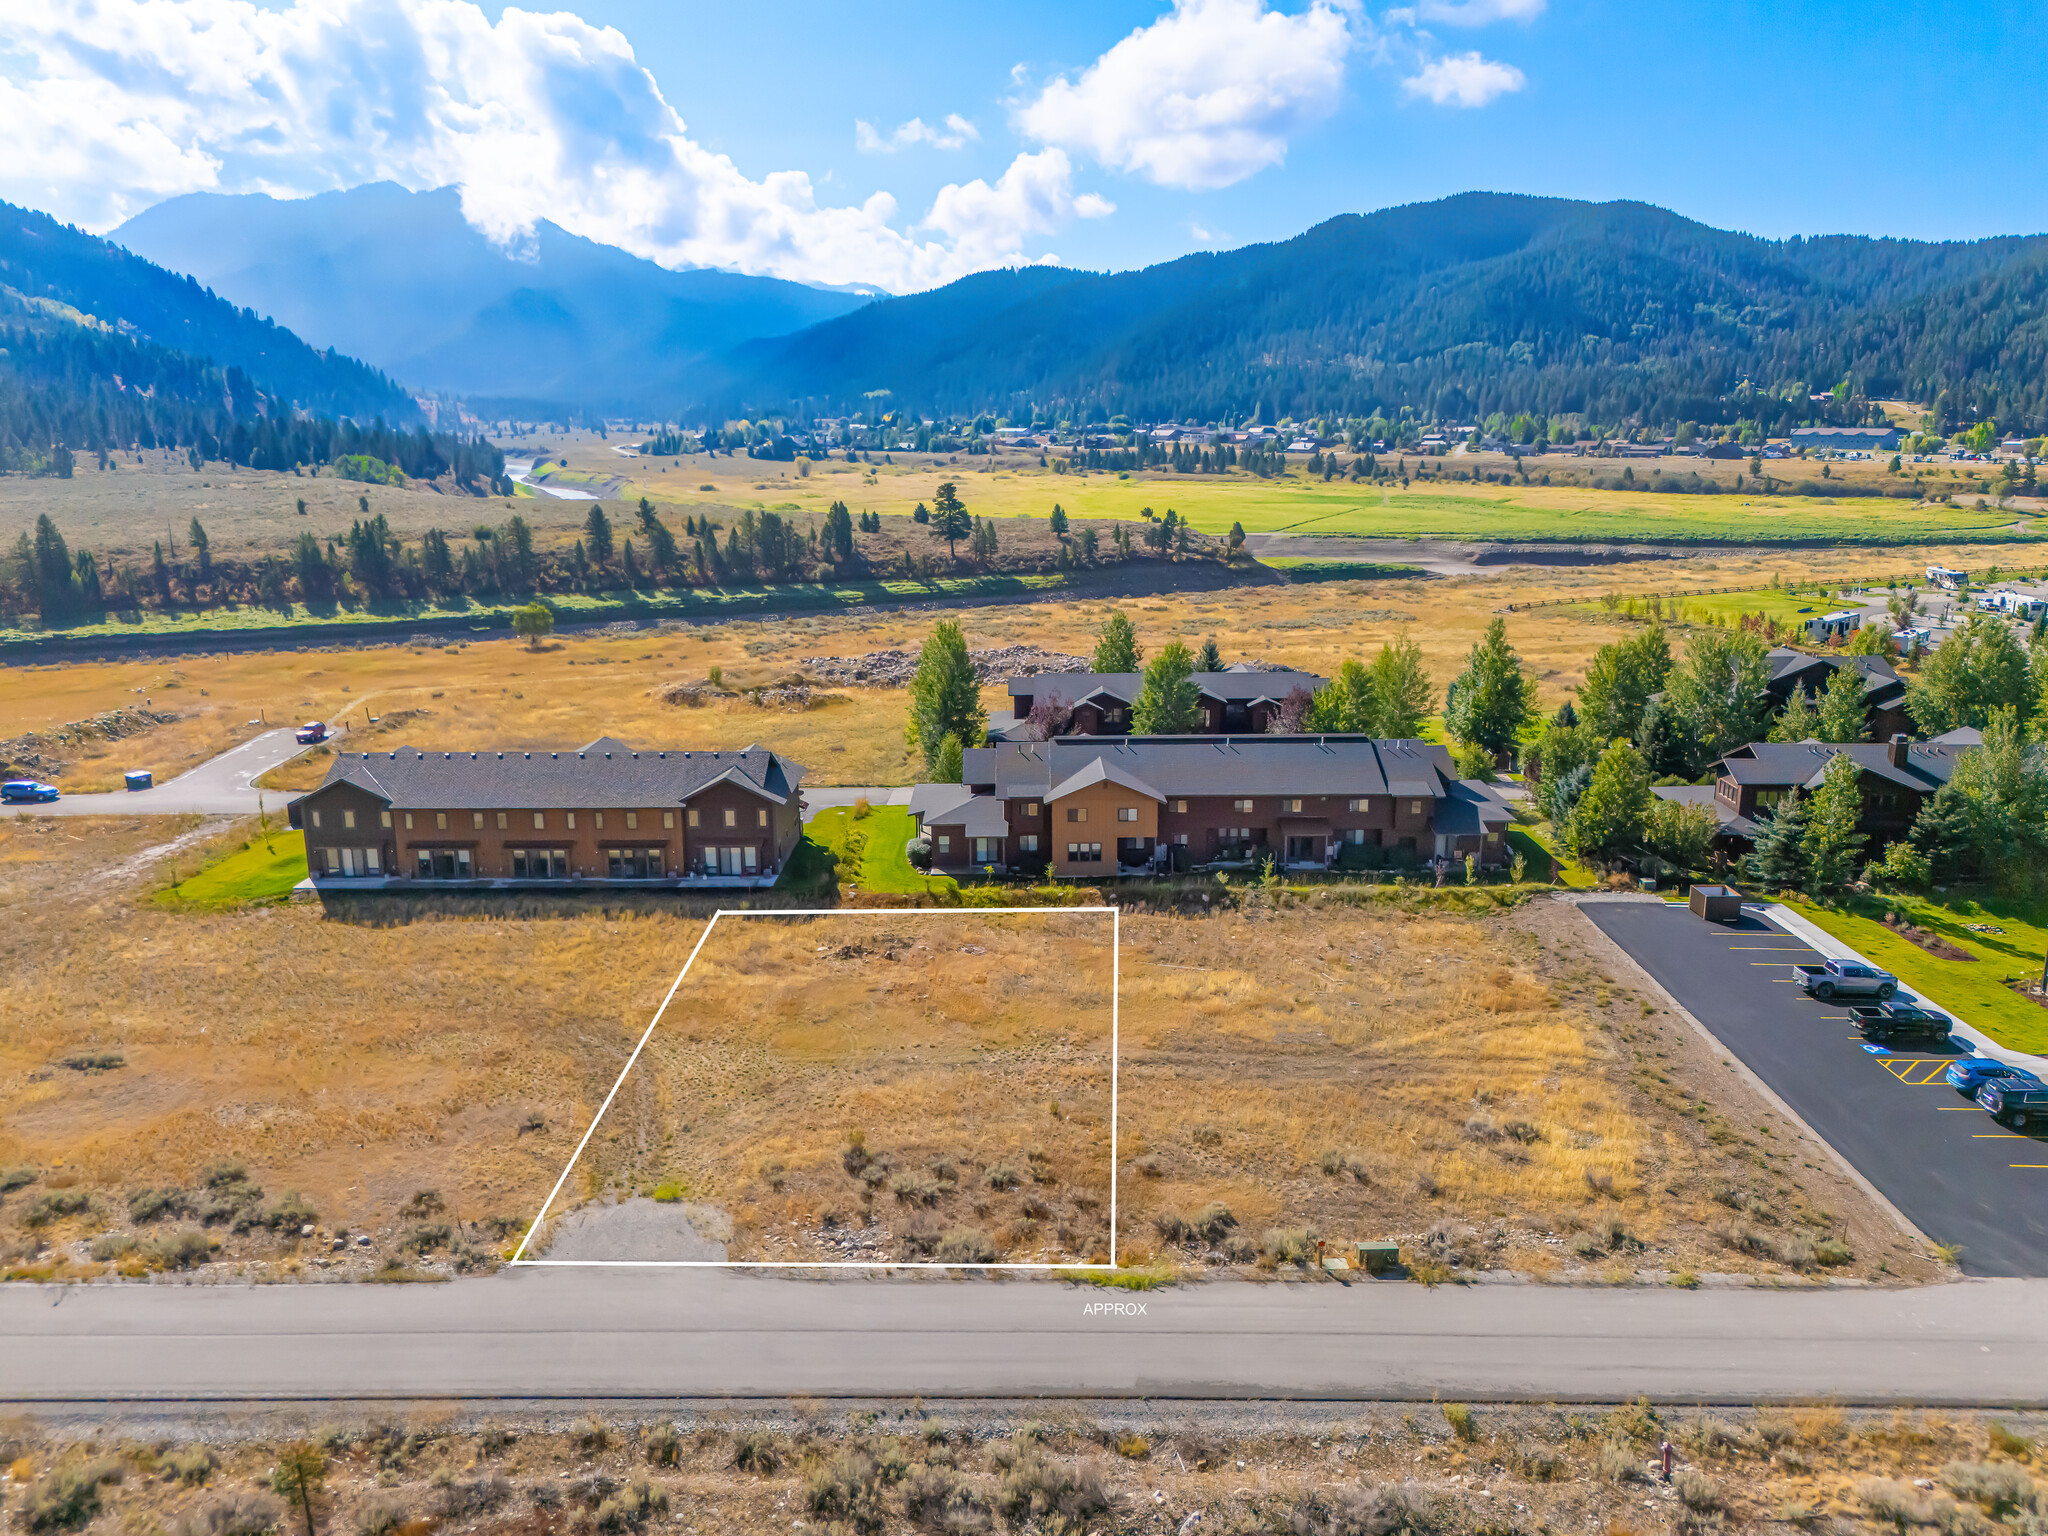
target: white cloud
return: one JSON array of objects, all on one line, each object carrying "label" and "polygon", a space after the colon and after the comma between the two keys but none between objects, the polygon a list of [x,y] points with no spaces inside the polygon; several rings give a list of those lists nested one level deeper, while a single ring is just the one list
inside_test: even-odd
[{"label": "white cloud", "polygon": [[1119,41],[1076,78],[1058,77],[1016,112],[1019,128],[1042,143],[1088,151],[1098,162],[1174,188],[1205,189],[1228,186],[1284,158],[1290,136],[1334,109],[1341,96],[1347,55],[1357,40],[1352,10],[1340,0],[1316,0],[1294,16],[1273,10],[1262,0],[1174,0],[1172,11]]},{"label": "white cloud", "polygon": [[955,113],[947,115],[942,128],[928,125],[916,116],[901,124],[889,135],[883,136],[867,120],[855,119],[856,145],[862,153],[891,153],[920,144],[927,144],[937,149],[954,150],[980,140],[980,133],[972,122]]},{"label": "white cloud", "polygon": [[1416,74],[1402,81],[1404,93],[1411,98],[1426,97],[1435,104],[1471,108],[1483,107],[1503,94],[1520,91],[1526,82],[1523,72],[1514,66],[1487,59],[1475,51],[1466,54],[1425,60]]},{"label": "white cloud", "polygon": [[[982,181],[942,189],[921,227],[944,238],[923,240],[894,227],[896,200],[880,191],[858,206],[821,206],[807,174],[781,170],[756,179],[696,142],[621,33],[566,14],[505,9],[495,25],[469,0],[295,0],[279,9],[239,0],[6,0],[6,34],[0,38],[0,195],[101,231],[162,198],[198,189],[299,196],[385,178],[417,189],[459,184],[467,218],[497,240],[515,244],[539,217],[672,266],[712,266],[828,283],[870,282],[899,292],[934,285],[979,267],[1032,260],[1024,246],[1068,217],[1098,216],[1108,205],[1073,193],[1066,156],[1022,155],[992,188]],[[972,126],[949,118],[946,133]]]},{"label": "white cloud", "polygon": [[1478,27],[1506,20],[1529,22],[1546,10],[1547,0],[1422,0],[1414,9],[1421,19],[1461,27]]}]

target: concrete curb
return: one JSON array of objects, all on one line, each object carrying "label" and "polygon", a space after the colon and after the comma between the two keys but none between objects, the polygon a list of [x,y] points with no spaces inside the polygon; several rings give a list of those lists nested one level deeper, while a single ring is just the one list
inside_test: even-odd
[{"label": "concrete curb", "polygon": [[[1928,998],[1901,982],[1899,995],[1948,1015],[1954,1022],[1952,1033],[1967,1042],[1975,1053],[2027,1070],[2048,1081],[2048,1058],[2003,1047],[1961,1018],[1951,1007]],[[1745,904],[1805,941],[1827,958],[1850,960],[1884,969],[1804,917],[1782,904]]]}]

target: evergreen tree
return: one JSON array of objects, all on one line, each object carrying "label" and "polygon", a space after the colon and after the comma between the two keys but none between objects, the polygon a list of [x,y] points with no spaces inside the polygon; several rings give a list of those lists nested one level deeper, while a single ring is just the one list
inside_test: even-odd
[{"label": "evergreen tree", "polygon": [[195,515],[190,522],[188,536],[195,555],[195,580],[202,585],[211,584],[213,571],[210,551],[210,539]]},{"label": "evergreen tree", "polygon": [[933,537],[943,539],[948,543],[949,560],[954,557],[957,541],[970,535],[972,524],[967,508],[957,495],[957,486],[952,482],[944,482],[937,487],[930,516],[930,529]]},{"label": "evergreen tree", "polygon": [[1135,733],[1149,735],[1190,733],[1201,724],[1202,714],[1199,690],[1192,680],[1194,657],[1184,644],[1176,640],[1163,647],[1145,667],[1142,687],[1133,708],[1132,728]]},{"label": "evergreen tree", "polygon": [[1820,716],[1814,705],[1811,695],[1802,687],[1794,687],[1771,730],[1770,739],[1775,742],[1795,742],[1820,739]]},{"label": "evergreen tree", "polygon": [[1209,637],[1204,640],[1197,654],[1196,671],[1206,673],[1220,672],[1224,669],[1218,645],[1214,637]]},{"label": "evergreen tree", "polygon": [[935,770],[943,743],[949,735],[961,742],[981,741],[987,720],[980,701],[979,685],[960,625],[954,621],[941,621],[924,644],[916,672],[909,686],[909,715],[906,725],[906,740],[920,751],[927,771]]},{"label": "evergreen tree", "polygon": [[1970,807],[1962,793],[1952,783],[1943,787],[1924,803],[1909,833],[1910,844],[1927,860],[1932,880],[1943,883],[1959,875],[1972,841]]},{"label": "evergreen tree", "polygon": [[1143,654],[1132,622],[1119,610],[1112,613],[1103,625],[1093,657],[1092,670],[1098,673],[1128,673],[1139,671]]},{"label": "evergreen tree", "polygon": [[646,544],[651,571],[657,574],[673,570],[678,560],[677,545],[673,534],[660,519],[650,501],[643,497],[638,502],[637,512]]},{"label": "evergreen tree", "polygon": [[1745,867],[1752,878],[1768,889],[1775,890],[1798,887],[1804,883],[1806,872],[1804,845],[1806,813],[1802,792],[1795,787],[1787,792],[1774,808],[1758,819],[1758,830],[1752,853],[1745,859]]},{"label": "evergreen tree", "polygon": [[1806,824],[1800,845],[1810,886],[1815,892],[1833,892],[1845,886],[1855,875],[1867,836],[1857,828],[1862,812],[1861,769],[1846,752],[1832,757],[1806,811]]},{"label": "evergreen tree", "polygon": [[1868,733],[1867,716],[1864,701],[1865,686],[1862,673],[1852,665],[1835,668],[1820,701],[1816,733],[1821,741],[1832,743],[1853,743],[1865,740]]},{"label": "evergreen tree", "polygon": [[1060,504],[1055,503],[1050,514],[1050,531],[1058,538],[1064,539],[1068,531],[1068,517]]},{"label": "evergreen tree", "polygon": [[1435,701],[1433,685],[1424,666],[1419,646],[1405,633],[1386,643],[1370,665],[1368,681],[1368,706],[1358,728],[1381,738],[1405,739],[1418,737]]},{"label": "evergreen tree", "polygon": [[[47,514],[40,514],[37,521],[32,549],[33,587],[42,619],[46,624],[67,616],[73,608],[75,596],[75,567],[63,537]],[[167,575],[163,586],[168,587]]]},{"label": "evergreen tree", "polygon": [[936,761],[932,770],[932,783],[961,783],[964,775],[964,750],[958,737],[948,732],[942,739]]},{"label": "evergreen tree", "polygon": [[614,542],[612,525],[601,504],[594,501],[586,518],[584,540],[590,559],[600,568],[610,564],[614,552]]},{"label": "evergreen tree", "polygon": [[641,579],[631,537],[627,537],[622,544],[622,566],[623,578],[628,589],[636,589]]},{"label": "evergreen tree", "polygon": [[1512,747],[1534,708],[1534,681],[1523,668],[1517,651],[1508,643],[1504,618],[1494,617],[1482,638],[1469,652],[1465,670],[1453,685],[1444,715],[1452,736],[1497,754]]},{"label": "evergreen tree", "polygon": [[854,550],[852,518],[844,501],[834,501],[829,508],[825,521],[825,542],[831,559],[836,565],[851,562]]}]

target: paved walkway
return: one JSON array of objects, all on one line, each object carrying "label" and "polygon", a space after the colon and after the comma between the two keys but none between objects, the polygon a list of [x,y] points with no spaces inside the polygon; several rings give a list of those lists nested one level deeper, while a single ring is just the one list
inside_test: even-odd
[{"label": "paved walkway", "polygon": [[290,791],[258,791],[252,781],[307,750],[295,741],[296,726],[270,729],[171,780],[145,791],[65,795],[55,802],[0,808],[7,813],[38,816],[133,815],[192,814],[254,816],[262,805],[281,816]]}]

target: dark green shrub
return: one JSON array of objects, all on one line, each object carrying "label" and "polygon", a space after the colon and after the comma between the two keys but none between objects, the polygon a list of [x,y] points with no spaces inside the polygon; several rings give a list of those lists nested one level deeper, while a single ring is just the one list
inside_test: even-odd
[{"label": "dark green shrub", "polygon": [[762,1476],[772,1475],[783,1463],[780,1448],[774,1436],[764,1431],[755,1431],[740,1437],[735,1446],[734,1464],[739,1470],[752,1472]]},{"label": "dark green shrub", "polygon": [[54,1190],[43,1193],[31,1204],[24,1219],[29,1227],[41,1227],[68,1216],[80,1214],[90,1209],[90,1198],[85,1192],[77,1190]]},{"label": "dark green shrub", "polygon": [[184,1270],[206,1262],[212,1254],[212,1244],[203,1232],[193,1228],[185,1228],[174,1234],[154,1240],[145,1246],[142,1251],[145,1261],[155,1268],[163,1270]]},{"label": "dark green shrub", "polygon": [[0,1195],[11,1193],[35,1181],[38,1176],[36,1168],[27,1166],[20,1166],[0,1171]]},{"label": "dark green shrub", "polygon": [[69,1530],[85,1525],[99,1513],[101,1506],[100,1488],[103,1484],[119,1482],[123,1473],[118,1462],[106,1458],[80,1467],[59,1469],[32,1486],[23,1506],[23,1515],[30,1532]]},{"label": "dark green shrub", "polygon": [[128,1207],[131,1220],[138,1224],[144,1224],[168,1217],[179,1217],[192,1215],[190,1202],[185,1192],[179,1188],[144,1188],[133,1192],[128,1196]]},{"label": "dark green shrub", "polygon": [[947,1231],[938,1243],[937,1256],[942,1262],[964,1264],[985,1264],[993,1261],[995,1253],[992,1243],[978,1228],[960,1227]]}]

